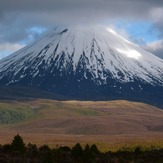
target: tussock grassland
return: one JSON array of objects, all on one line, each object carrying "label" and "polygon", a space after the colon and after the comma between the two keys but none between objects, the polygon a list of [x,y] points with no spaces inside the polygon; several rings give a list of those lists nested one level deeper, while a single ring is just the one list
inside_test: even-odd
[{"label": "tussock grassland", "polygon": [[47,144],[52,147],[58,145],[67,145],[72,146],[76,143],[80,143],[84,145],[88,143],[97,145],[101,151],[111,150],[114,151],[124,147],[132,149],[137,146],[143,146],[143,148],[158,147],[163,147],[163,110],[153,106],[137,102],[131,102],[122,100],[112,101],[60,101],[40,99],[32,99],[34,100],[14,101],[0,101],[0,144],[9,143],[15,134],[20,133],[23,137],[26,143],[30,142],[38,145]]}]

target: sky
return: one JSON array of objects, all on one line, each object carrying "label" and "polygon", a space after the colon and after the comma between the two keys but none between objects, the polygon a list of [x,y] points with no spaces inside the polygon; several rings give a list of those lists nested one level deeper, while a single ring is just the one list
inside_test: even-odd
[{"label": "sky", "polygon": [[45,0],[47,1],[41,0],[1,0],[0,3],[0,59],[14,52],[33,41],[40,37],[43,33],[47,32],[52,29],[56,26],[63,25],[74,25],[78,24],[85,25],[94,25],[98,24],[110,27],[111,26],[117,31],[125,37],[140,45],[143,48],[151,52],[157,56],[163,59],[163,0]]}]

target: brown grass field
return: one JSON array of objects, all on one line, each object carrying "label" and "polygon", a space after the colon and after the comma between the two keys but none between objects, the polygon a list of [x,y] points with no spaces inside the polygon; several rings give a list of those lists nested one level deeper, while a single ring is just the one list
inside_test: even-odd
[{"label": "brown grass field", "polygon": [[14,136],[18,133],[22,136],[26,143],[34,143],[40,146],[41,145],[46,144],[52,147],[68,145],[71,146],[76,143],[87,144],[97,144],[101,151],[111,150],[114,151],[124,147],[134,148],[136,146],[140,145],[144,148],[155,147],[163,147],[163,110],[153,106],[142,103],[121,100],[113,101],[100,101],[96,102],[90,101],[57,101],[53,100],[33,99],[35,100],[17,101],[0,101],[0,144],[10,143]]}]

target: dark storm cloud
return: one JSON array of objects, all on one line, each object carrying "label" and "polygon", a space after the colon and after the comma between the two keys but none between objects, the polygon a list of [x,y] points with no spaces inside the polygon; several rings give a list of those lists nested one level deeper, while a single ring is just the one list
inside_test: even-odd
[{"label": "dark storm cloud", "polygon": [[[14,43],[24,41],[28,42],[32,38],[29,38],[31,31],[30,29],[34,27],[41,28],[49,29],[56,25],[61,24],[76,24],[80,23],[87,24],[99,23],[113,22],[120,19],[133,20],[138,20],[153,21],[154,27],[160,30],[159,36],[163,38],[163,4],[162,0],[41,0],[0,0],[0,43],[5,42]],[[37,38],[39,35],[39,33],[33,31],[32,35],[33,39]]]},{"label": "dark storm cloud", "polygon": [[[110,18],[115,17],[127,16],[128,17],[138,17],[136,18],[148,17],[149,11],[150,13],[151,8],[163,6],[163,4],[161,0],[160,1],[154,0],[156,1],[150,0],[139,0],[135,1],[129,0],[48,0],[44,1],[36,0],[30,0],[26,1],[20,0],[7,0],[0,2],[0,11],[4,12],[5,14],[10,13],[22,13],[20,14],[27,13],[47,13],[52,14],[52,12],[55,20],[57,16],[58,17],[60,21],[71,20],[71,19],[77,21],[79,15],[79,18],[84,17],[85,19],[89,18],[96,19],[106,17]],[[76,16],[76,20],[74,19]]]}]

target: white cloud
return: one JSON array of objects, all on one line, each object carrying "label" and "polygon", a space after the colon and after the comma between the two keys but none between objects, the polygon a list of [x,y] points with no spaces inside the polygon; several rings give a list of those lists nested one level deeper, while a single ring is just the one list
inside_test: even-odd
[{"label": "white cloud", "polygon": [[163,59],[163,40],[159,40],[159,41],[152,42],[147,44],[144,46],[143,47],[144,49],[150,52],[159,57]]},{"label": "white cloud", "polygon": [[2,43],[4,44],[0,44],[0,59],[1,59],[16,51],[22,48],[23,46],[17,43],[11,44],[13,43]]},{"label": "white cloud", "polygon": [[157,22],[162,21],[163,17],[163,7],[159,7],[151,9],[150,14],[154,22]]},{"label": "white cloud", "polygon": [[16,51],[23,47],[23,46],[17,43],[13,44],[9,43],[3,43],[5,44],[0,44],[0,51],[6,51],[4,50],[12,51]]}]

